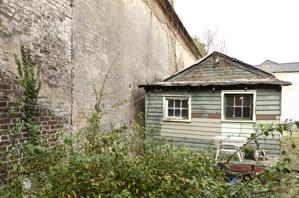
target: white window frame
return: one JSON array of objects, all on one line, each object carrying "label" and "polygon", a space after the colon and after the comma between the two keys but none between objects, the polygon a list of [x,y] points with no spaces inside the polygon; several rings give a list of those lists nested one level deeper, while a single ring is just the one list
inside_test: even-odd
[{"label": "white window frame", "polygon": [[[163,96],[163,121],[169,121],[186,122],[191,122],[191,111],[192,113],[191,104],[191,96],[189,95],[165,95],[167,96]],[[188,119],[185,119],[177,117],[169,117],[168,114],[168,99],[179,100],[184,100],[188,99]]]},{"label": "white window frame", "polygon": [[[256,90],[222,90],[221,93],[221,121],[226,122],[256,122]],[[248,94],[253,95],[253,100],[252,115],[252,119],[250,120],[229,119],[225,119],[225,94],[243,94],[241,95]]]}]

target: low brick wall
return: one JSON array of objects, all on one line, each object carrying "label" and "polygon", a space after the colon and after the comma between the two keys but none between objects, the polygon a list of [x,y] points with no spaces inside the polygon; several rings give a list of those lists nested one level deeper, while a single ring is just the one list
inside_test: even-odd
[{"label": "low brick wall", "polygon": [[[11,78],[6,76],[0,70],[0,161],[2,165],[0,168],[0,175],[4,174],[6,170],[6,166],[5,165],[7,153],[11,150],[12,146],[11,137],[11,131],[20,117],[20,112],[16,104],[17,99],[23,94],[22,89],[18,84],[17,80]],[[41,134],[42,138],[49,146],[53,146],[56,144],[59,130],[63,126],[64,120],[62,117],[58,117],[54,115],[50,110],[44,108],[39,105],[38,109],[33,118],[34,121],[41,126]],[[24,130],[14,138],[17,144],[22,144],[28,137],[28,133]],[[20,159],[22,157],[20,154]]]}]

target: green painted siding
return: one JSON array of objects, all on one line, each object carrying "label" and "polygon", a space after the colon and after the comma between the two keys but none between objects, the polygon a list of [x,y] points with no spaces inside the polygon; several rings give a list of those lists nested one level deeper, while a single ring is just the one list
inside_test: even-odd
[{"label": "green painted siding", "polygon": [[[211,138],[215,136],[222,135],[249,136],[254,130],[255,123],[233,123],[223,122],[219,119],[192,118],[191,122],[182,122],[162,121],[163,115],[163,96],[180,95],[191,95],[191,103],[192,113],[209,114],[221,114],[221,91],[212,92],[207,90],[203,91],[198,90],[199,91],[149,91],[146,95],[146,103],[145,107],[146,125],[147,130],[154,129],[158,132],[156,134],[161,136],[176,145],[184,145],[194,149],[206,148],[211,145]],[[275,89],[258,89],[256,92],[256,115],[280,115],[280,92]],[[269,138],[265,141],[262,137],[259,141],[261,144],[261,148],[265,149],[266,153],[273,155],[280,155],[280,137],[277,133],[274,138]],[[272,120],[270,121],[257,121],[257,123],[274,122],[278,120]]]}]

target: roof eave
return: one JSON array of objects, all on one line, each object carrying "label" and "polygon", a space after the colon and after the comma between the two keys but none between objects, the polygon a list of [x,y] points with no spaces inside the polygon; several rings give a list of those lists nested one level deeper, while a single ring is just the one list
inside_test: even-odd
[{"label": "roof eave", "polygon": [[272,85],[285,86],[289,86],[293,84],[291,82],[283,81],[277,80],[279,81],[261,82],[227,82],[209,83],[203,83],[201,84],[192,82],[188,83],[177,83],[179,82],[169,83],[162,82],[158,83],[148,84],[139,85],[139,88],[156,87],[198,87],[217,86],[228,86],[247,85]]}]

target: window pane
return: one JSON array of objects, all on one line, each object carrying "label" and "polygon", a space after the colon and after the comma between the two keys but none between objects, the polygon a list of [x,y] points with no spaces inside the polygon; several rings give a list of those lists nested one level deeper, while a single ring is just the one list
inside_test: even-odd
[{"label": "window pane", "polygon": [[251,106],[252,96],[253,95],[248,95],[244,96],[244,106]]},{"label": "window pane", "polygon": [[182,112],[182,116],[184,119],[188,119],[188,109],[183,109]]},{"label": "window pane", "polygon": [[168,107],[173,107],[174,105],[174,100],[168,100]]},{"label": "window pane", "polygon": [[168,109],[168,115],[169,117],[174,116],[174,110],[172,109]]},{"label": "window pane", "polygon": [[238,106],[242,106],[243,96],[239,95],[236,95],[235,98],[235,105]]},{"label": "window pane", "polygon": [[237,118],[241,118],[242,116],[242,108],[240,107],[235,107],[235,117]]},{"label": "window pane", "polygon": [[180,117],[180,111],[181,110],[177,109],[175,111],[175,117]]},{"label": "window pane", "polygon": [[227,107],[226,112],[226,117],[231,118],[233,117],[233,107]]},{"label": "window pane", "polygon": [[183,100],[182,103],[182,107],[184,108],[188,108],[188,100]]},{"label": "window pane", "polygon": [[175,107],[177,108],[181,107],[180,106],[181,101],[179,100],[175,100]]},{"label": "window pane", "polygon": [[251,108],[249,107],[244,107],[243,110],[243,117],[246,118],[251,118]]},{"label": "window pane", "polygon": [[227,105],[228,106],[233,106],[234,104],[234,97],[229,95],[226,95]]}]

